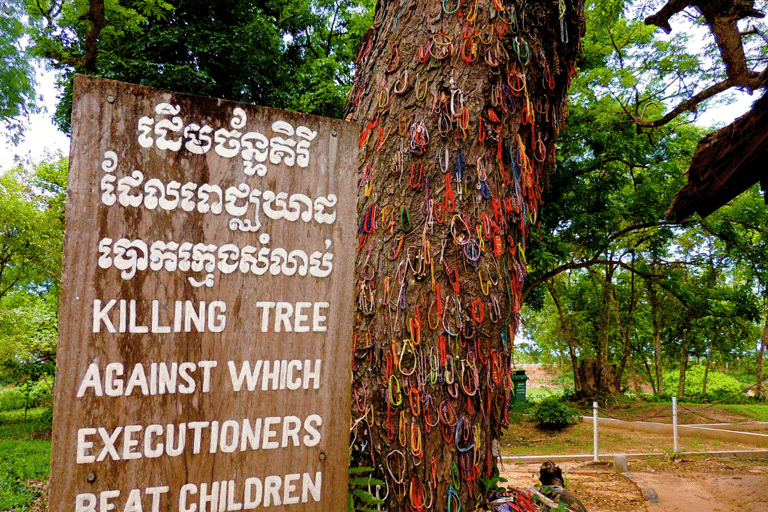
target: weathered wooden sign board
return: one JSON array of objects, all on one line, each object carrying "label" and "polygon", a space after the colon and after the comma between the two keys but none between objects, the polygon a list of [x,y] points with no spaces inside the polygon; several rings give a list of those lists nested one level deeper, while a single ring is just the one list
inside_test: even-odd
[{"label": "weathered wooden sign board", "polygon": [[75,86],[57,373],[50,507],[53,512],[224,511],[263,509],[299,511],[337,511],[345,508],[354,266],[357,128],[349,123],[219,100],[179,94],[78,75]]}]

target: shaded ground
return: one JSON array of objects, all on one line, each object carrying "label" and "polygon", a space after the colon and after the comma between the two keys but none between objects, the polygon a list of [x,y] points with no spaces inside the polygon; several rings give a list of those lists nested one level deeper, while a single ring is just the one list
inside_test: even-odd
[{"label": "shaded ground", "polygon": [[[603,468],[595,467],[590,464],[565,462],[557,464],[563,469],[566,480],[566,488],[584,504],[590,512],[638,512],[645,511],[642,494],[636,485],[624,476],[615,474]],[[528,489],[538,483],[538,471],[540,464],[506,465],[505,470],[500,474],[509,481],[505,485]]]},{"label": "shaded ground", "polygon": [[[761,512],[768,511],[768,462],[764,460],[747,460],[717,459],[705,457],[693,457],[674,462],[660,459],[629,462],[630,478],[622,474],[614,474],[611,463],[560,463],[567,481],[565,486],[592,512],[730,512],[734,511]],[[538,482],[536,473],[540,466],[536,464],[507,465],[502,474],[508,481],[507,485],[529,488]],[[647,494],[655,493],[658,498],[657,502],[644,499],[641,488],[648,489]]]}]

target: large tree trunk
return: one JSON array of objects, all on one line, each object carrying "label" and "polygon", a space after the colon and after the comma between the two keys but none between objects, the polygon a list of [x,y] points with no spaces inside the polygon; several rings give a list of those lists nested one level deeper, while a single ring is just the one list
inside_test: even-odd
[{"label": "large tree trunk", "polygon": [[521,287],[526,273],[525,238],[536,224],[541,189],[555,164],[555,140],[567,112],[566,95],[583,29],[583,5],[575,2],[523,3],[442,1],[382,0],[360,50],[355,85],[348,100],[349,118],[361,124],[359,210],[358,307],[355,318],[356,345],[353,388],[357,399],[354,411],[355,464],[379,466],[391,489],[385,508],[393,512],[430,506],[435,510],[471,510],[481,498],[478,479],[491,474],[501,430],[508,422],[514,337],[521,305]]}]

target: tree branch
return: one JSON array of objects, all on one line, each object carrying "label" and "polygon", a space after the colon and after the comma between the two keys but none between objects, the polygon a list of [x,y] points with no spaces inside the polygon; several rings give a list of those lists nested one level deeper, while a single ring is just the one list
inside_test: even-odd
[{"label": "tree branch", "polygon": [[[84,45],[85,51],[81,57],[74,57],[58,50],[45,50],[45,56],[66,65],[83,68],[90,71],[94,71],[98,52],[98,41],[100,33],[107,24],[105,13],[104,0],[90,0],[89,5],[89,11],[86,17],[91,23],[91,26],[87,33]],[[53,5],[50,10],[43,14],[51,24],[53,19],[50,12],[53,8]]]},{"label": "tree branch", "polygon": [[765,73],[759,73],[748,68],[741,34],[736,23],[741,19],[749,17],[761,18],[766,15],[754,8],[754,0],[737,1],[731,0],[670,0],[661,10],[645,19],[645,24],[658,26],[668,33],[672,30],[668,21],[673,15],[690,6],[696,7],[701,13],[714,36],[726,69],[727,79],[709,87],[685,101],[661,118],[653,121],[646,121],[624,109],[638,127],[654,128],[667,123],[685,111],[693,111],[698,104],[732,87],[742,87],[752,90],[766,87]]},{"label": "tree branch", "polygon": [[669,225],[678,226],[684,225],[693,221],[680,222],[670,221],[658,221],[660,222],[638,224],[630,226],[619,231],[609,238],[607,243],[596,252],[590,259],[578,262],[571,261],[553,269],[526,285],[521,295],[523,303],[534,289],[545,282],[559,274],[569,270],[581,268],[586,268],[596,264],[609,263],[600,259],[611,243],[630,233],[644,229]]},{"label": "tree branch", "polygon": [[684,112],[689,111],[694,112],[697,105],[706,100],[732,87],[739,85],[729,78],[711,86],[679,104],[679,105],[662,117],[653,121],[646,121],[634,115],[620,103],[625,112],[638,127],[653,128],[659,127],[668,123]]}]

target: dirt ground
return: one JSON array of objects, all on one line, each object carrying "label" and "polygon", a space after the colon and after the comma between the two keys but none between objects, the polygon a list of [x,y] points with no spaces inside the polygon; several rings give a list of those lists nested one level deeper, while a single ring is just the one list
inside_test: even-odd
[{"label": "dirt ground", "polygon": [[[656,460],[640,462],[630,460],[628,474],[616,474],[611,463],[591,463],[567,462],[559,463],[566,479],[566,488],[583,503],[590,512],[766,512],[768,508],[768,461],[722,459],[701,458],[673,462]],[[538,464],[507,465],[502,474],[508,481],[505,485],[528,489],[537,483]]]},{"label": "dirt ground", "polygon": [[[672,461],[667,457],[649,458],[638,461],[629,461],[629,472],[622,474],[615,473],[612,463],[558,462],[563,470],[567,488],[592,512],[768,512],[768,459],[740,459],[682,454],[684,459]],[[591,426],[583,423],[572,427],[559,434],[543,431],[524,420],[508,429],[502,442],[504,454],[532,455],[536,453],[591,453]],[[601,428],[601,453],[645,453],[665,451],[671,453],[667,437],[645,433]],[[625,409],[619,404],[601,406],[600,415],[624,420],[671,423],[671,408],[662,404],[635,404]],[[739,423],[747,420],[743,416],[707,407],[680,407],[680,424]],[[528,489],[538,483],[539,463],[507,465],[501,475],[508,479],[507,485]],[[687,438],[681,438],[682,451],[735,450],[756,448],[733,443]],[[544,365],[520,365],[529,377],[527,384],[531,389],[551,387],[556,374]]]}]

